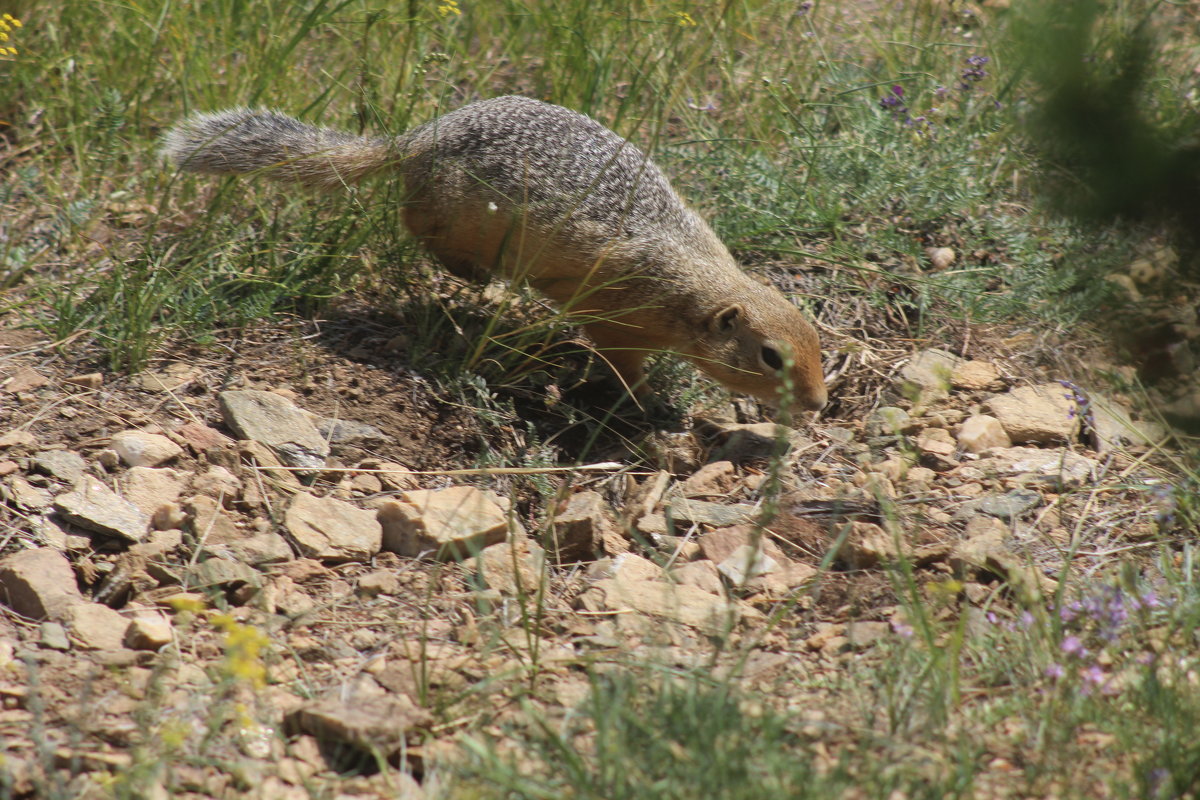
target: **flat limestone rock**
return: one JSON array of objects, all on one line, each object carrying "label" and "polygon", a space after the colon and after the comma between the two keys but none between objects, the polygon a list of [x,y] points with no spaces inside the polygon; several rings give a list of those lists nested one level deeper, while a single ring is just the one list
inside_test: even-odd
[{"label": "flat limestone rock", "polygon": [[931,348],[915,354],[901,369],[893,384],[897,392],[920,406],[949,397],[954,371],[964,361],[959,357],[937,348]]},{"label": "flat limestone rock", "polygon": [[951,382],[954,388],[969,390],[983,390],[989,388],[1001,378],[998,368],[990,362],[971,360],[957,364],[951,374]]},{"label": "flat limestone rock", "polygon": [[676,522],[697,523],[723,527],[747,523],[753,520],[758,512],[757,507],[747,504],[728,505],[711,502],[682,498],[670,502],[667,511],[667,516]]},{"label": "flat limestone rock", "polygon": [[549,578],[545,573],[545,553],[540,546],[525,537],[486,547],[475,559],[475,566],[487,587],[511,596],[534,596]]},{"label": "flat limestone rock", "polygon": [[781,570],[780,565],[762,552],[761,548],[747,544],[738,546],[730,555],[717,565],[717,569],[733,586],[744,586],[755,579]]},{"label": "flat limestone rock", "polygon": [[515,536],[523,533],[516,521],[510,520],[502,499],[495,494],[469,486],[458,486],[437,490],[416,490],[402,493],[396,500],[385,501],[378,506],[378,518],[383,527],[383,549],[410,557],[428,554],[440,559],[454,559],[463,558],[506,539],[511,525]]},{"label": "flat limestone rock", "polygon": [[1052,444],[1070,440],[1078,429],[1079,423],[1076,404],[1070,397],[1071,392],[1058,383],[1050,383],[1034,386],[1020,386],[1006,393],[992,396],[985,403],[985,409],[998,420],[1014,444]]},{"label": "flat limestone rock", "polygon": [[747,605],[733,602],[690,585],[650,580],[627,580],[603,579],[595,583],[581,595],[580,601],[584,608],[595,612],[607,611],[618,613],[633,611],[685,625],[708,635],[725,635],[743,619],[761,619],[762,613]]},{"label": "flat limestone rock", "polygon": [[1003,477],[1016,476],[1025,476],[1029,482],[1071,488],[1077,488],[1089,480],[1100,465],[1096,461],[1064,448],[1048,449],[1029,447],[992,448],[984,453],[984,457],[972,463],[972,468],[985,474]]},{"label": "flat limestone rock", "polygon": [[83,457],[73,451],[67,450],[52,450],[36,453],[32,460],[32,464],[36,470],[52,476],[67,483],[74,483],[82,477],[87,465]]},{"label": "flat limestone rock", "polygon": [[11,448],[33,448],[37,446],[37,438],[26,430],[18,429],[12,429],[0,435],[0,450]]},{"label": "flat limestone rock", "polygon": [[60,619],[71,606],[86,602],[76,584],[74,572],[67,558],[56,550],[46,547],[19,552],[0,560],[0,601],[22,616],[37,620]]},{"label": "flat limestone rock", "polygon": [[40,510],[50,505],[52,501],[52,496],[50,492],[32,484],[19,475],[13,475],[6,484],[0,484],[0,496],[11,501],[25,510]]},{"label": "flat limestone rock", "polygon": [[429,728],[433,722],[432,714],[418,706],[405,694],[394,694],[377,697],[358,696],[345,699],[330,697],[305,704],[287,715],[285,722],[287,728],[312,735],[322,742],[340,742],[368,752],[377,752],[385,758],[402,748],[410,736]]},{"label": "flat limestone rock", "polygon": [[260,572],[240,562],[230,559],[217,557],[204,560],[189,568],[186,574],[186,584],[189,589],[202,589],[208,587],[234,588],[239,586],[248,585],[256,588],[263,586],[263,578]]},{"label": "flat limestone rock", "polygon": [[128,501],[117,494],[100,481],[90,476],[84,476],[72,491],[58,495],[54,501],[54,509],[68,521],[85,529],[136,543],[142,541],[148,532],[150,521],[148,516]]},{"label": "flat limestone rock", "polygon": [[703,559],[698,561],[688,562],[674,568],[670,574],[673,581],[680,584],[689,585],[714,595],[721,595],[724,590],[721,580],[721,576],[713,562]]},{"label": "flat limestone rock", "polygon": [[117,611],[101,603],[86,602],[71,606],[64,615],[63,621],[69,629],[72,639],[84,650],[123,650],[126,632],[129,627],[130,620]]},{"label": "flat limestone rock", "polygon": [[353,561],[367,561],[381,550],[383,529],[374,512],[362,509],[335,498],[315,496],[301,491],[295,495],[285,514],[285,526],[304,556],[328,562]]},{"label": "flat limestone rock", "polygon": [[1090,418],[1094,448],[1102,454],[1125,445],[1146,446],[1166,436],[1166,431],[1153,423],[1132,420],[1128,411],[1115,401],[1093,392],[1090,396]]},{"label": "flat limestone rock", "polygon": [[283,463],[294,467],[321,468],[329,454],[329,445],[306,415],[288,399],[278,394],[257,390],[230,390],[219,393],[218,400],[224,420],[241,438],[255,441],[268,447],[275,452]]},{"label": "flat limestone rock", "polygon": [[126,471],[118,481],[123,497],[148,516],[153,516],[160,507],[166,504],[175,502],[179,497],[184,487],[186,475],[173,469],[136,466]]},{"label": "flat limestone rock", "polygon": [[0,379],[0,391],[10,392],[14,394],[26,392],[49,384],[49,379],[31,367],[20,367],[10,376]]}]

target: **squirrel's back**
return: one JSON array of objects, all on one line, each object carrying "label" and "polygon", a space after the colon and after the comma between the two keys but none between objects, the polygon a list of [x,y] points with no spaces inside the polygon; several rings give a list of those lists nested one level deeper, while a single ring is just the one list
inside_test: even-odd
[{"label": "squirrel's back", "polygon": [[445,162],[457,162],[468,168],[474,180],[514,203],[531,204],[547,211],[547,217],[570,215],[604,227],[610,233],[631,236],[699,223],[673,190],[665,175],[643,151],[590,117],[566,108],[520,96],[504,96],[472,103],[414,128],[400,139],[400,146],[414,163],[402,167],[410,181],[433,180]]}]

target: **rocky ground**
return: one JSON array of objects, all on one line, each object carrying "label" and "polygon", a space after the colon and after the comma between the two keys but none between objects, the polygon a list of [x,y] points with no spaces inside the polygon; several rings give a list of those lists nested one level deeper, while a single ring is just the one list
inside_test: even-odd
[{"label": "rocky ground", "polygon": [[[887,565],[904,556],[920,585],[956,580],[957,612],[982,625],[982,610],[1048,596],[1067,564],[1087,575],[1171,536],[1168,501],[1153,488],[1171,482],[1158,448],[1165,431],[1135,419],[1126,402],[1021,361],[970,360],[933,348],[869,367],[881,389],[861,415],[786,428],[717,411],[652,436],[639,454],[570,468],[475,469],[487,447],[473,411],[440,402],[420,380],[334,352],[290,329],[244,333],[236,345],[182,355],[134,378],[100,372],[26,330],[0,329],[0,719],[7,796],[103,797],[117,779],[139,781],[146,797],[308,797],[323,791],[365,796],[435,796],[436,763],[456,758],[463,731],[498,735],[532,705],[552,718],[577,704],[589,691],[585,665],[628,657],[688,667],[702,662],[751,686],[773,686],[772,696],[816,721],[837,718],[837,698],[786,690],[870,654],[880,641],[911,632]],[[351,779],[338,774],[364,763],[364,752],[403,762],[411,775],[362,769]]]}]

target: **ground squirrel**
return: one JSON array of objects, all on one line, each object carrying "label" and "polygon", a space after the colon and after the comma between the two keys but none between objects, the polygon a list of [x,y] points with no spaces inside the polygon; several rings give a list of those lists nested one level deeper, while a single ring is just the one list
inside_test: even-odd
[{"label": "ground squirrel", "polygon": [[182,169],[210,173],[262,172],[276,179],[324,189],[347,185],[381,170],[399,174],[405,184],[404,224],[452,273],[473,278],[494,274],[528,283],[580,317],[597,348],[629,388],[645,394],[643,361],[652,351],[676,352],[728,387],[779,406],[784,384],[791,383],[791,407],[818,410],[826,401],[818,335],[800,311],[780,292],[744,274],[712,229],[674,191],[663,173],[642,150],[585,115],[531,98],[508,96],[471,103],[393,138],[367,138],[309,125],[267,110],[236,109],[186,118],[166,135],[163,152]]}]

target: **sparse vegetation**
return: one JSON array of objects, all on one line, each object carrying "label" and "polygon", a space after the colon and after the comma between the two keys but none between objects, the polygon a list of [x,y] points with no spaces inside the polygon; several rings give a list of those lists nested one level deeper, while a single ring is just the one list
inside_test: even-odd
[{"label": "sparse vegetation", "polygon": [[[597,491],[626,517],[616,522],[659,567],[690,559],[702,524],[679,523],[663,538],[637,527],[657,469],[685,478],[716,453],[700,415],[752,423],[764,417],[666,357],[651,378],[669,408],[646,415],[619,391],[595,390],[606,373],[573,325],[523,287],[469,286],[435,268],[402,231],[397,187],[378,180],[343,195],[307,196],[251,179],[218,180],[175,174],[156,157],[160,132],[189,111],[262,104],[352,132],[395,133],[478,97],[523,93],[583,111],[647,148],[751,271],[785,289],[814,316],[827,348],[833,403],[796,456],[775,451],[741,466],[726,494],[755,505],[754,530],[815,575],[783,592],[722,584],[742,622],[709,629],[664,623],[624,628],[582,600],[597,579],[586,564],[544,564],[510,552],[516,587],[501,592],[473,558],[447,564],[390,555],[252,585],[190,586],[171,610],[177,637],[156,653],[74,674],[38,626],[0,608],[0,736],[33,743],[0,756],[0,798],[407,796],[410,774],[435,798],[1100,797],[1183,798],[1200,794],[1199,584],[1200,470],[1184,435],[1102,455],[1084,483],[973,477],[903,483],[900,476],[926,462],[915,433],[864,423],[893,393],[899,363],[927,345],[1006,364],[1008,384],[1069,380],[1136,402],[1149,420],[1193,390],[1197,287],[1181,279],[1196,257],[1151,224],[1124,219],[1081,228],[1050,213],[1037,191],[1045,174],[1075,175],[1029,136],[1046,94],[1029,76],[1030,51],[1012,34],[1052,3],[659,2],[290,0],[36,4],[16,0],[0,20],[0,434],[36,431],[39,448],[1,438],[0,557],[48,543],[44,517],[17,494],[36,450],[82,449],[111,484],[99,454],[113,431],[214,418],[216,392],[236,385],[277,388],[331,417],[374,423],[392,438],[305,480],[314,491],[357,500],[466,482],[505,497],[510,528],[548,542],[561,506],[580,489]],[[1140,65],[1145,119],[1174,135],[1196,112],[1195,9],[1140,0],[1110,5],[1097,19],[1088,58],[1104,63],[1131,30],[1168,44]],[[291,704],[343,690],[409,696],[427,717],[394,752],[364,747],[301,752]],[[982,566],[956,555],[985,479],[991,492],[1033,491],[1036,508],[998,515],[1016,555]],[[254,461],[241,496],[214,495],[246,536],[280,529],[283,501],[302,484]],[[70,550],[83,586],[97,592],[123,563],[109,547]],[[153,395],[133,376],[185,361],[204,374],[180,389]],[[157,589],[211,555],[189,528],[178,560],[150,572]],[[984,396],[978,391],[934,405],[919,428],[949,429]],[[55,376],[51,394],[9,392],[4,382],[28,365]],[[866,519],[884,535],[883,557],[846,556]],[[191,467],[236,466],[254,458],[231,444],[227,462],[188,451]],[[59,379],[103,371],[106,392],[79,393]],[[393,590],[354,593],[376,571],[396,576]],[[813,513],[806,489],[837,484],[836,498]],[[1117,336],[1126,317],[1154,328]],[[888,492],[876,467],[885,458],[895,473]]]}]

